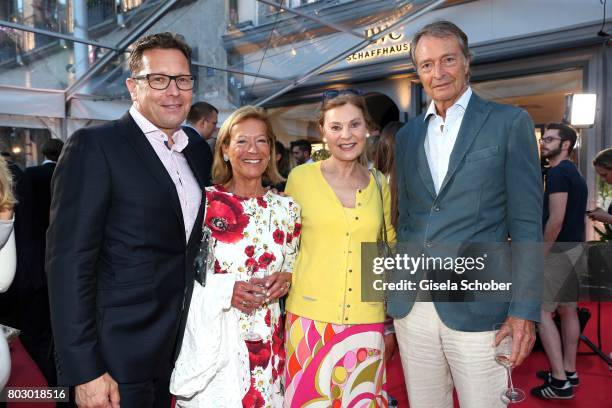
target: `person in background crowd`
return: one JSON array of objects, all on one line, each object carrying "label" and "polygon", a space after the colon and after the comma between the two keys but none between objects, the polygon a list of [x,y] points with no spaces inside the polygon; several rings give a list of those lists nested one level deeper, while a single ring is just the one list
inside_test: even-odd
[{"label": "person in background crowd", "polygon": [[275,159],[277,164],[277,166],[279,173],[283,178],[287,178],[290,171],[291,170],[290,165],[290,159],[288,151],[282,143],[276,140],[275,145],[276,151],[276,155]]},{"label": "person in background crowd", "polygon": [[[594,158],[592,163],[599,177],[607,184],[612,184],[612,148],[608,148],[599,152]],[[597,207],[594,209],[589,211],[587,215],[592,220],[602,222],[606,224],[612,224],[612,202],[608,207],[607,211]]]},{"label": "person in background crowd", "polygon": [[29,278],[31,265],[31,254],[32,244],[30,223],[31,215],[32,196],[30,186],[25,173],[13,159],[9,152],[1,152],[0,154],[4,159],[12,180],[13,192],[16,202],[12,209],[14,218],[13,229],[16,252],[16,268],[12,284],[4,293],[0,293],[0,323],[21,330],[27,331],[19,338],[27,351],[31,340],[37,333],[30,333],[27,312],[29,307],[28,302],[33,291],[32,284]]},{"label": "person in background crowd", "polygon": [[290,159],[289,154],[287,150],[281,142],[277,141],[275,143],[275,158],[276,164],[278,171],[282,178],[282,180],[277,183],[272,183],[271,181],[264,178],[264,186],[270,186],[277,190],[277,192],[284,192],[286,184],[286,179],[290,170]]},{"label": "person in background crowd", "polygon": [[50,223],[47,235],[46,267],[59,383],[74,386],[78,407],[166,407],[170,406],[169,379],[185,321],[193,284],[194,262],[200,240],[205,200],[202,191],[208,185],[210,164],[202,153],[202,138],[189,138],[181,128],[191,106],[194,78],[190,71],[191,49],[180,36],[168,32],[143,36],[133,44],[129,59],[131,76],[125,81],[134,104],[121,119],[98,126],[80,129],[70,137],[58,162],[53,178]]},{"label": "person in background crowd", "polygon": [[53,348],[53,343],[50,318],[48,290],[44,265],[45,261],[46,233],[49,223],[49,216],[51,201],[51,181],[53,173],[63,147],[63,142],[58,139],[50,139],[43,144],[42,153],[45,159],[41,165],[26,168],[25,177],[30,185],[31,205],[31,218],[29,223],[31,234],[31,252],[29,274],[25,279],[30,289],[27,302],[23,303],[22,313],[21,340],[28,353],[39,367],[49,386],[57,386],[57,378]]},{"label": "person in background crowd", "polygon": [[[0,157],[0,293],[5,292],[11,284],[15,274],[16,264],[16,257],[15,242],[13,233],[13,208],[16,202],[12,189],[12,178],[5,161],[3,157]],[[6,384],[10,375],[11,365],[11,359],[7,341],[0,330],[0,390],[2,390]]]},{"label": "person in background crowd", "polygon": [[[398,241],[422,246],[424,251],[446,251],[445,244],[490,243],[499,247],[511,237],[513,244],[542,242],[542,187],[539,162],[533,123],[524,110],[483,100],[473,93],[469,85],[470,55],[467,35],[450,21],[438,21],[421,28],[412,38],[411,57],[425,91],[433,99],[427,111],[409,121],[397,134],[395,147],[397,174],[399,216],[397,229]],[[512,255],[512,262],[507,269],[490,267],[482,273],[494,274],[501,282],[512,282],[512,298],[503,293],[496,294],[510,302],[435,301],[445,296],[439,292],[389,291],[387,297],[387,313],[395,318],[395,325],[411,408],[453,408],[453,387],[463,408],[483,408],[506,407],[500,396],[508,384],[506,372],[494,359],[495,345],[511,333],[513,337],[513,352],[509,359],[513,366],[519,366],[530,352],[535,342],[535,323],[540,317],[541,268],[534,250]],[[433,271],[426,275],[422,270],[410,276],[395,272],[392,279],[437,279],[453,278],[458,274]],[[506,265],[501,250],[486,260],[489,265]],[[452,297],[472,298],[472,293],[446,293]],[[504,323],[495,337],[494,326]]]},{"label": "person in background crowd", "polygon": [[395,233],[390,221],[390,197],[386,179],[379,171],[368,172],[365,156],[366,136],[373,123],[367,111],[364,98],[348,90],[324,98],[319,117],[319,126],[322,136],[326,138],[331,157],[325,160],[296,167],[290,173],[285,192],[293,197],[302,209],[302,241],[293,278],[293,285],[287,300],[285,388],[285,407],[302,407],[313,403],[326,406],[348,406],[353,404],[383,406],[388,404],[386,393],[383,389],[385,382],[385,343],[389,344],[388,352],[393,353],[394,334],[385,335],[385,314],[383,302],[370,303],[361,301],[361,242],[375,242],[385,224],[388,241],[395,240]]},{"label": "person in background crowd", "polygon": [[[544,242],[561,244],[544,247],[547,254],[544,272],[544,295],[538,332],[551,366],[551,371],[539,371],[536,376],[544,380],[544,384],[531,390],[531,394],[542,399],[569,399],[574,397],[573,387],[578,386],[579,380],[576,370],[576,357],[580,333],[580,329],[577,311],[578,281],[573,268],[582,253],[582,247],[576,243],[585,241],[585,216],[588,193],[586,182],[569,158],[577,141],[577,133],[572,127],[561,123],[552,123],[547,125],[544,134],[540,140],[541,155],[548,160],[550,166],[546,174],[543,207]],[[552,317],[555,312],[561,317],[562,337]]]},{"label": "person in background crowd", "polygon": [[177,407],[281,407],[283,400],[281,377],[285,361],[282,318],[278,298],[287,294],[291,283],[291,275],[299,244],[300,208],[290,197],[282,197],[264,187],[262,183],[264,177],[273,182],[281,180],[276,167],[275,154],[275,137],[269,121],[263,109],[250,106],[238,108],[226,121],[220,131],[213,170],[215,186],[206,188],[207,203],[204,225],[206,239],[202,241],[201,254],[202,266],[196,277],[182,348],[172,375],[171,392],[177,396]]},{"label": "person in background crowd", "polygon": [[306,163],[313,163],[311,156],[312,152],[312,148],[311,144],[308,140],[304,139],[300,139],[290,143],[291,153],[296,163],[296,165],[300,165]]},{"label": "person in background crowd", "polygon": [[401,122],[393,121],[386,124],[380,133],[375,146],[374,159],[374,167],[380,171],[386,176],[390,187],[391,201],[391,218],[393,226],[397,226],[398,213],[397,202],[397,185],[395,175],[396,171],[394,145],[395,145],[395,135],[403,125]]},{"label": "person in background crowd", "polygon": [[193,104],[187,117],[187,127],[194,129],[207,143],[210,148],[211,156],[215,149],[217,139],[214,135],[218,129],[218,109],[209,103],[201,101]]}]

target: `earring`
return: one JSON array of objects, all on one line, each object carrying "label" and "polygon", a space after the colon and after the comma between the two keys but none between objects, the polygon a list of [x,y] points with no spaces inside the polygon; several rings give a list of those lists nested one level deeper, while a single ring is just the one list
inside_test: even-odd
[{"label": "earring", "polygon": [[365,136],[367,138],[371,137],[370,136],[370,134],[368,131]]},{"label": "earring", "polygon": [[230,161],[229,160],[229,158],[227,154],[223,154],[223,160],[226,162]]}]

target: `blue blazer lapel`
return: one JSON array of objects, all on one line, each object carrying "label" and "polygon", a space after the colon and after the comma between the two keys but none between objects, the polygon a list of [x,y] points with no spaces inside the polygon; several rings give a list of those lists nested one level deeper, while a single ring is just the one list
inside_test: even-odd
[{"label": "blue blazer lapel", "polygon": [[491,109],[488,104],[474,93],[471,97],[469,102],[454,146],[450,158],[447,173],[440,188],[440,193],[442,192],[454,175],[457,170],[459,165],[462,161],[467,153],[489,114]]},{"label": "blue blazer lapel", "polygon": [[421,117],[417,117],[416,135],[415,139],[416,141],[416,145],[412,146],[416,151],[417,169],[423,183],[426,188],[433,198],[436,198],[435,187],[425,152],[424,145],[425,138],[427,133],[428,123],[427,121],[423,121]]}]

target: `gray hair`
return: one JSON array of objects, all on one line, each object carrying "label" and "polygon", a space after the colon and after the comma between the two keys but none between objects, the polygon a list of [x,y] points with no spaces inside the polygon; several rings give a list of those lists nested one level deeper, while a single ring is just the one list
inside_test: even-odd
[{"label": "gray hair", "polygon": [[441,20],[429,24],[420,29],[413,37],[411,43],[410,52],[413,64],[416,66],[416,47],[420,39],[424,36],[431,36],[439,38],[447,38],[452,37],[456,38],[460,46],[461,50],[467,61],[471,61],[471,54],[469,50],[468,39],[467,35],[456,25],[449,21]]}]

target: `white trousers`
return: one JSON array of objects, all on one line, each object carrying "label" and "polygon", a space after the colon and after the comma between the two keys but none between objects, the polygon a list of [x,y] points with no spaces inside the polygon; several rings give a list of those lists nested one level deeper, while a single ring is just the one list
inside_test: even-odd
[{"label": "white trousers", "polygon": [[411,312],[405,317],[394,321],[399,346],[410,406],[412,408],[453,408],[452,387],[456,389],[461,408],[493,408],[506,406],[502,401],[501,396],[507,385],[506,369],[494,361],[494,332],[463,332],[450,329],[440,319],[433,303],[429,302],[415,302]]}]

